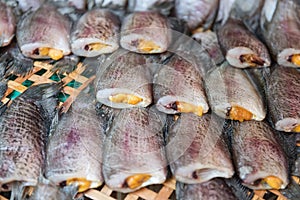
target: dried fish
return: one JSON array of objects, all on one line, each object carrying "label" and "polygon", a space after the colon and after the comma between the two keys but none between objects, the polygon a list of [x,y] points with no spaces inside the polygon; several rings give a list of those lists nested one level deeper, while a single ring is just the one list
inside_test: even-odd
[{"label": "dried fish", "polygon": [[265,67],[269,66],[271,62],[269,54],[267,49],[262,42],[257,39],[254,34],[251,33],[240,20],[228,19],[224,25],[219,28],[217,32],[219,41],[222,48],[225,56],[230,65],[240,68],[253,67]]},{"label": "dried fish", "polygon": [[263,100],[256,87],[244,71],[238,69],[231,66],[225,61],[220,67],[216,68],[208,74],[205,80],[206,87],[207,91],[207,95],[212,111],[221,117],[228,119],[243,121],[246,120],[256,120],[260,121],[264,119],[266,115],[266,112],[264,107]]},{"label": "dried fish", "polygon": [[33,86],[31,87],[18,97],[12,103],[2,115],[0,119],[0,182],[1,190],[12,190],[12,199],[16,198],[19,199],[23,194],[25,187],[36,185],[43,166],[45,155],[44,151],[46,139],[58,102],[57,96],[62,84],[52,83]]},{"label": "dried fish", "polygon": [[0,47],[9,45],[13,38],[15,34],[16,24],[16,18],[12,8],[4,3],[5,2],[0,2]]},{"label": "dried fish", "polygon": [[183,113],[187,113],[189,112],[194,113],[199,116],[201,116],[208,111],[209,107],[207,102],[203,81],[201,74],[198,69],[195,60],[192,60],[191,56],[189,57],[181,51],[178,55],[174,55],[165,66],[162,66],[158,71],[154,77],[153,83],[153,91],[157,109],[168,114]]},{"label": "dried fish", "polygon": [[145,1],[135,0],[128,0],[128,9],[130,12],[147,11],[156,11],[164,15],[168,16],[170,13],[174,6],[174,0],[149,0]]},{"label": "dried fish", "polygon": [[19,9],[21,9],[21,11],[25,13],[26,12],[30,10],[33,11],[37,10],[40,6],[44,4],[45,0],[16,0],[18,4]]},{"label": "dried fish", "polygon": [[158,13],[154,12],[137,12],[128,15],[124,18],[121,29],[121,34],[120,43],[123,48],[132,51],[139,53],[151,54],[152,53],[160,53],[165,52],[170,44],[171,40],[171,32],[169,26],[168,20],[163,16]]},{"label": "dried fish", "polygon": [[284,189],[287,185],[289,181],[288,178],[288,164],[284,152],[276,138],[276,134],[266,122],[251,121],[241,123],[237,123],[234,129],[233,139],[233,143],[232,145],[235,164],[241,179],[244,185],[252,189]]},{"label": "dried fish", "polygon": [[93,9],[93,10],[86,12],[79,20],[75,26],[74,30],[71,35],[71,48],[73,53],[80,56],[91,57],[97,56],[104,53],[111,53],[119,48],[119,29],[120,23],[118,17],[108,10],[102,9]]},{"label": "dried fish", "polygon": [[162,184],[166,179],[167,171],[166,167],[167,163],[165,156],[164,141],[162,131],[166,115],[161,113],[153,108],[134,108],[122,109],[119,114],[115,118],[111,129],[104,143],[103,166],[103,174],[107,185],[113,190],[126,193],[131,192],[152,184]]},{"label": "dried fish", "polygon": [[59,4],[64,6],[73,7],[79,10],[85,10],[87,6],[87,1],[91,1],[89,0],[52,0],[52,3],[53,1],[55,5],[58,5]]},{"label": "dried fish", "polygon": [[176,182],[176,199],[179,200],[188,200],[186,199],[193,200],[191,199],[198,200],[217,200],[215,199],[222,200],[220,199],[229,200],[236,200],[238,199],[234,194],[231,189],[225,182],[223,179],[218,178],[199,184],[186,184],[178,182]]},{"label": "dried fish", "polygon": [[152,86],[151,88],[152,78],[149,69],[146,65],[146,61],[145,56],[121,50],[109,57],[104,63],[98,70],[97,76],[95,81],[96,87],[96,91],[97,100],[102,103],[108,106],[116,108],[122,108],[135,107],[140,106],[145,107],[151,104],[152,100]]},{"label": "dried fish", "polygon": [[219,0],[184,0],[186,1],[179,0],[175,0],[175,13],[177,18],[182,19],[187,22],[188,25],[191,30],[193,30],[201,26],[205,28],[206,29],[210,28],[214,22],[217,13],[219,2]]},{"label": "dried fish", "polygon": [[26,13],[19,22],[17,28],[17,38],[18,44],[23,54],[28,57],[37,59],[41,59],[52,58],[53,60],[57,60],[61,59],[65,55],[67,55],[71,53],[69,42],[69,37],[71,25],[69,20],[64,16],[57,11],[56,7],[48,3],[44,3],[38,10],[31,12]]},{"label": "dried fish", "polygon": [[104,139],[104,120],[101,120],[97,115],[95,107],[95,97],[91,94],[82,93],[77,98],[69,111],[60,118],[58,123],[51,132],[47,148],[47,157],[45,173],[46,178],[55,183],[56,185],[67,186],[71,185],[78,189],[78,192],[82,192],[90,188],[94,188],[98,187],[103,183],[102,170],[102,143]]},{"label": "dried fish", "polygon": [[300,96],[299,92],[300,86],[300,72],[292,68],[288,68],[280,66],[275,66],[273,71],[267,82],[267,98],[269,110],[269,114],[273,123],[274,129],[287,132],[300,132],[300,108],[297,106],[300,102]]},{"label": "dried fish", "polygon": [[234,173],[233,166],[228,148],[222,136],[222,131],[224,119],[219,118],[215,115],[207,114],[202,117],[183,113],[173,126],[169,128],[169,133],[167,147],[166,146],[167,157],[170,164],[171,170],[177,181],[189,184],[203,183],[217,177],[230,178]]},{"label": "dried fish", "polygon": [[300,45],[298,41],[300,36],[300,25],[299,21],[300,19],[298,14],[300,7],[294,2],[296,1],[288,0],[279,1],[266,1],[262,12],[261,21],[261,25],[262,33],[264,37],[265,41],[271,52],[274,57],[279,65],[290,67],[300,67]]}]

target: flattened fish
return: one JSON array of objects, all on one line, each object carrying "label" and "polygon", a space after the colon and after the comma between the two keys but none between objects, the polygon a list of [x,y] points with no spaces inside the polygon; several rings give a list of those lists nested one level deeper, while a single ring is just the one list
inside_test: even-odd
[{"label": "flattened fish", "polygon": [[296,1],[288,0],[281,1],[266,1],[262,12],[261,21],[261,27],[263,36],[265,41],[271,52],[273,56],[276,60],[279,65],[290,67],[300,67],[300,45],[299,41],[300,35],[300,19],[298,14],[300,7],[296,3]]},{"label": "flattened fish", "polygon": [[73,53],[80,56],[91,57],[97,56],[104,53],[111,53],[119,48],[119,35],[120,23],[118,17],[108,10],[102,9],[94,9],[87,12],[80,18],[76,24],[74,29],[71,35],[71,47]]},{"label": "flattened fish", "polygon": [[225,56],[230,65],[240,68],[253,67],[265,67],[269,66],[271,62],[269,54],[267,49],[264,44],[257,39],[255,35],[250,32],[243,23],[242,21],[233,19],[228,19],[224,25],[219,28],[217,32],[219,41],[222,48]]},{"label": "flattened fish", "polygon": [[235,68],[231,66],[225,61],[220,67],[216,68],[207,75],[205,79],[205,83],[207,91],[207,95],[212,111],[221,117],[229,119],[242,121],[247,120],[256,120],[260,121],[264,119],[266,115],[266,112],[264,107],[263,100],[257,89],[253,83],[249,78],[245,72],[239,69]]},{"label": "flattened fish", "polygon": [[209,108],[207,101],[202,77],[200,72],[197,67],[197,63],[191,57],[184,57],[187,55],[183,53],[179,53],[179,55],[174,55],[167,64],[161,67],[155,75],[153,82],[153,91],[157,109],[168,114],[183,113],[194,113],[199,116],[207,112]]},{"label": "flattened fish", "polygon": [[44,149],[45,147],[46,139],[58,101],[57,96],[62,84],[52,83],[49,84],[43,84],[31,87],[18,97],[12,103],[2,115],[0,119],[0,182],[1,190],[12,190],[12,197],[20,198],[26,186],[34,186],[36,185],[44,163],[45,155]]},{"label": "flattened fish", "polygon": [[13,38],[15,34],[16,24],[16,18],[12,8],[7,5],[3,2],[0,2],[0,47],[9,45]]},{"label": "flattened fish", "polygon": [[300,132],[300,109],[298,105],[300,104],[300,72],[295,69],[291,68],[287,68],[280,66],[275,66],[273,71],[267,82],[267,97],[269,112],[274,128],[281,131],[290,132]]},{"label": "flattened fish", "polygon": [[145,107],[151,104],[152,100],[152,86],[151,88],[152,78],[149,69],[146,65],[146,60],[144,56],[126,51],[121,50],[111,56],[110,56],[98,70],[97,75],[95,82],[96,86],[96,92],[97,100],[102,103],[108,106],[116,108],[122,108],[135,107],[140,106]]},{"label": "flattened fish", "polygon": [[242,180],[242,184],[252,189],[284,189],[287,185],[289,181],[288,178],[288,165],[285,154],[279,143],[276,139],[276,134],[266,122],[252,121],[247,121],[242,123],[237,123],[234,129],[232,145],[235,165],[238,171],[239,176]]},{"label": "flattened fish", "polygon": [[134,108],[122,109],[119,114],[114,120],[112,127],[104,143],[103,166],[103,174],[105,179],[105,183],[113,190],[125,193],[131,192],[152,184],[161,184],[166,180],[167,170],[167,163],[165,155],[164,142],[162,130],[163,130],[165,114],[160,113],[152,107],[153,108]]},{"label": "flattened fish", "polygon": [[53,60],[57,60],[61,59],[65,55],[67,55],[71,53],[69,42],[69,37],[71,25],[69,20],[64,16],[57,11],[56,7],[48,3],[44,3],[40,8],[35,11],[29,12],[23,15],[18,24],[17,29],[17,38],[18,44],[23,54],[28,57],[36,59],[43,59],[52,58]]},{"label": "flattened fish", "polygon": [[145,11],[155,11],[159,12],[164,15],[168,16],[170,14],[171,10],[174,6],[174,0],[149,0],[145,1],[137,0],[128,0],[128,9],[130,12]]},{"label": "flattened fish", "polygon": [[177,18],[182,19],[186,22],[191,30],[193,30],[199,27],[200,26],[204,27],[206,29],[211,27],[216,17],[217,12],[218,8],[219,0],[175,0],[175,13]]},{"label": "flattened fish", "polygon": [[68,112],[62,116],[54,130],[52,130],[47,147],[47,157],[45,175],[48,179],[57,185],[66,186],[72,185],[79,190],[77,192],[82,192],[90,188],[95,188],[99,186],[103,183],[102,170],[102,143],[104,139],[104,120],[101,120],[97,115],[95,107],[95,98],[93,95],[82,93],[77,98]]},{"label": "flattened fish", "polygon": [[236,200],[238,199],[234,194],[231,189],[225,182],[222,178],[216,178],[209,181],[199,184],[186,184],[178,182],[176,182],[176,199],[179,200],[217,200],[215,199],[222,200]]},{"label": "flattened fish", "polygon": [[121,29],[121,35],[120,44],[123,48],[133,52],[149,54],[156,53],[160,53],[165,52],[170,44],[171,40],[171,32],[169,26],[168,20],[163,16],[158,13],[154,12],[137,12],[130,14],[124,18]]},{"label": "flattened fish", "polygon": [[180,117],[169,129],[168,141],[166,149],[168,161],[169,161],[172,173],[176,179],[178,181],[189,184],[203,183],[217,177],[230,178],[234,173],[233,166],[228,148],[222,136],[222,131],[224,119],[219,118],[215,115],[207,114],[202,117],[183,113]]}]

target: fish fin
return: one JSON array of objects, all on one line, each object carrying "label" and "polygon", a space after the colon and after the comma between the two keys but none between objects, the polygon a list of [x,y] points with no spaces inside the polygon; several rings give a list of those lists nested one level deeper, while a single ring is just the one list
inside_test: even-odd
[{"label": "fish fin", "polygon": [[292,200],[299,200],[300,198],[300,187],[299,183],[298,183],[292,178],[288,186],[284,189],[280,190],[281,194],[287,198],[287,199]]},{"label": "fish fin", "polygon": [[244,186],[243,186],[241,181],[238,177],[236,173],[232,178],[226,179],[224,179],[226,183],[232,190],[235,195],[238,199],[247,200],[252,200],[254,195],[254,194],[253,190],[250,189]]},{"label": "fish fin", "polygon": [[233,120],[226,119],[224,122],[222,131],[224,136],[224,139],[228,147],[230,153],[232,154],[233,150],[232,149],[233,131],[233,126],[235,122],[231,121]]},{"label": "fish fin", "polygon": [[55,73],[62,74],[67,73],[67,74],[73,71],[76,67],[79,62],[79,57],[75,55],[68,55],[70,56],[65,56],[61,59],[57,61],[53,61],[52,64],[53,64],[53,68],[50,70],[53,72],[57,72]]},{"label": "fish fin", "polygon": [[175,189],[176,195],[176,199],[179,200],[184,200],[184,191],[183,193],[185,186],[185,184],[181,182],[177,181],[176,182],[176,191]]},{"label": "fish fin", "polygon": [[7,80],[3,79],[4,80],[0,80],[0,101],[2,99],[8,87],[7,82]]},{"label": "fish fin", "polygon": [[98,116],[103,119],[106,123],[102,123],[104,124],[104,129],[105,133],[107,133],[111,127],[115,117],[120,111],[120,109],[117,109],[109,107],[99,102],[97,102],[96,105],[96,111]]},{"label": "fish fin", "polygon": [[24,199],[25,195],[26,197],[25,190],[26,192],[26,187],[25,187],[23,182],[21,182],[15,181],[17,182],[13,182],[12,185],[10,200],[20,200]]},{"label": "fish fin", "polygon": [[3,104],[0,100],[0,116],[4,113],[7,108],[7,104],[9,103]]}]

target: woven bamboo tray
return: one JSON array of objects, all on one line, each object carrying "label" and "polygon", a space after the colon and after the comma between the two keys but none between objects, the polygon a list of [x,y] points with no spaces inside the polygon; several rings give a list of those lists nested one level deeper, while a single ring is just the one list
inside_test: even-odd
[{"label": "woven bamboo tray", "polygon": [[[86,77],[82,74],[87,67],[80,63],[74,71],[68,74],[58,75],[51,71],[53,66],[47,63],[41,62],[36,62],[35,61],[33,71],[24,77],[12,76],[8,82],[8,88],[2,101],[4,104],[15,98],[22,93],[29,87],[32,85],[44,83],[64,81],[64,88],[59,98],[60,102],[59,106],[63,107],[63,111],[67,111],[69,107],[79,93],[89,85],[95,78],[96,76]],[[128,194],[124,194],[118,193],[112,190],[105,185],[103,185],[96,189],[90,189],[83,194],[87,199],[98,200],[164,200],[175,199],[175,179],[171,178],[164,183],[159,185],[150,186]],[[279,200],[287,200],[278,190],[256,190],[253,200],[276,199]],[[296,177],[292,178],[300,185],[300,179]],[[0,192],[0,200],[7,200],[7,198],[3,197]]]}]

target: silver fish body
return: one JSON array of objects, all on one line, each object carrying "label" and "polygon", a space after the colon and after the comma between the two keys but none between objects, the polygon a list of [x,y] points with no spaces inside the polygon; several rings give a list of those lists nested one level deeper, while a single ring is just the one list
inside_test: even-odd
[{"label": "silver fish body", "polygon": [[103,64],[98,70],[97,75],[95,82],[96,96],[98,101],[108,106],[115,108],[141,107],[145,107],[151,104],[152,100],[152,86],[151,88],[152,78],[148,66],[146,66],[146,60],[144,56],[126,51],[121,50],[116,53],[111,55]]},{"label": "silver fish body", "polygon": [[289,132],[300,132],[300,109],[298,106],[300,102],[300,93],[299,95],[300,87],[300,72],[295,69],[291,68],[284,68],[286,67],[276,65],[274,71],[270,75],[267,81],[267,98],[269,113],[275,129],[282,131]]},{"label": "silver fish body", "polygon": [[168,159],[172,173],[176,179],[178,181],[189,184],[203,183],[217,177],[230,178],[234,173],[233,165],[231,161],[231,157],[227,146],[222,136],[222,131],[224,119],[219,118],[215,115],[207,114],[202,117],[200,117],[190,114],[181,114],[180,118],[176,121],[174,125],[169,128],[169,132],[167,146],[166,150]]},{"label": "silver fish body", "polygon": [[266,67],[270,65],[271,61],[268,51],[264,44],[257,39],[255,35],[248,30],[242,21],[233,19],[228,19],[226,23],[218,29],[217,33],[219,41],[227,60],[232,66],[240,68],[253,67]]},{"label": "silver fish body", "polygon": [[48,3],[41,5],[41,7],[35,11],[30,12],[24,15],[20,20],[18,24],[17,33],[17,38],[18,44],[23,54],[28,57],[36,59],[44,59],[51,58],[55,60],[58,60],[64,56],[71,53],[69,42],[69,37],[71,25],[69,20],[64,16],[57,11],[56,7]]},{"label": "silver fish body", "polygon": [[95,188],[99,186],[103,183],[102,170],[102,143],[104,139],[104,121],[100,119],[97,115],[94,103],[95,99],[93,95],[83,93],[80,94],[72,105],[69,111],[62,116],[57,125],[51,132],[47,146],[47,155],[45,173],[45,177],[57,185],[61,184],[64,185],[73,185],[78,187],[78,191],[82,192],[90,188]]},{"label": "silver fish body", "polygon": [[16,18],[12,8],[7,5],[3,2],[0,2],[0,47],[6,46],[9,45],[13,38],[15,34],[16,26]]},{"label": "silver fish body", "polygon": [[288,169],[286,157],[284,152],[276,138],[274,130],[265,122],[253,121],[249,121],[237,124],[234,128],[232,145],[235,165],[238,171],[239,176],[242,180],[242,184],[252,189],[284,189],[288,184]]},{"label": "silver fish body", "polygon": [[215,20],[218,8],[219,0],[176,0],[175,3],[175,11],[176,17],[180,18],[178,19],[183,19],[188,25],[191,30],[193,30],[201,26],[205,28],[210,28],[214,21]]},{"label": "silver fish body", "polygon": [[160,68],[157,72],[154,77],[153,83],[153,91],[157,109],[168,114],[172,114],[184,112],[191,112],[196,114],[200,116],[208,111],[209,107],[207,101],[202,76],[193,57],[189,57],[182,53],[178,55],[174,55],[169,62]]},{"label": "silver fish body", "polygon": [[135,0],[128,0],[128,9],[130,12],[147,11],[155,11],[159,12],[164,15],[168,16],[170,14],[171,10],[174,6],[174,0],[149,0],[145,1]]},{"label": "silver fish body", "polygon": [[226,62],[221,66],[216,68],[207,75],[205,79],[205,83],[207,91],[207,95],[212,111],[221,117],[229,119],[237,120],[241,121],[248,120],[256,120],[260,121],[264,119],[266,115],[266,111],[264,105],[262,97],[257,88],[249,78],[245,72],[239,69],[235,68],[231,66]]},{"label": "silver fish body", "polygon": [[172,35],[169,27],[169,23],[165,16],[163,16],[156,12],[137,12],[127,15],[124,19],[122,23],[121,32],[120,44],[123,48],[133,52],[149,54],[156,53],[161,53],[166,51],[170,44]]},{"label": "silver fish body", "polygon": [[45,0],[16,0],[18,4],[19,9],[24,13],[30,10],[35,11],[33,10],[37,10],[40,6],[44,4]]},{"label": "silver fish body", "polygon": [[176,199],[179,200],[195,199],[200,200],[216,200],[214,199],[223,200],[236,200],[238,199],[234,194],[231,188],[227,185],[223,179],[219,178],[216,178],[209,181],[199,184],[186,184],[178,182],[176,182]]},{"label": "silver fish body", "polygon": [[[0,119],[0,171],[0,180],[1,190],[14,190],[13,186],[16,182],[21,184],[23,187],[36,185],[44,163],[45,155],[44,147],[45,148],[46,139],[55,110],[58,103],[57,96],[61,86],[55,83],[44,84],[33,86],[27,90],[21,95],[15,99],[12,103],[2,115]],[[13,191],[14,194],[22,194],[22,191]]]},{"label": "silver fish body", "polygon": [[119,48],[119,35],[120,23],[118,17],[108,10],[104,9],[94,9],[87,12],[80,18],[76,24],[74,29],[71,34],[71,48],[73,53],[79,56],[90,57],[94,57],[106,53],[111,53]]},{"label": "silver fish body", "polygon": [[290,67],[300,67],[299,57],[300,51],[300,45],[298,41],[300,36],[300,29],[299,16],[298,14],[300,6],[291,0],[285,0],[283,1],[266,1],[262,12],[261,21],[261,27],[264,39],[272,54],[275,59],[279,65]]},{"label": "silver fish body", "polygon": [[107,185],[114,190],[125,193],[134,191],[146,186],[153,184],[161,184],[166,180],[167,170],[167,163],[165,155],[164,142],[162,130],[164,125],[165,115],[152,108],[134,108],[122,109],[113,122],[112,126],[104,143],[104,149],[103,174]]}]

